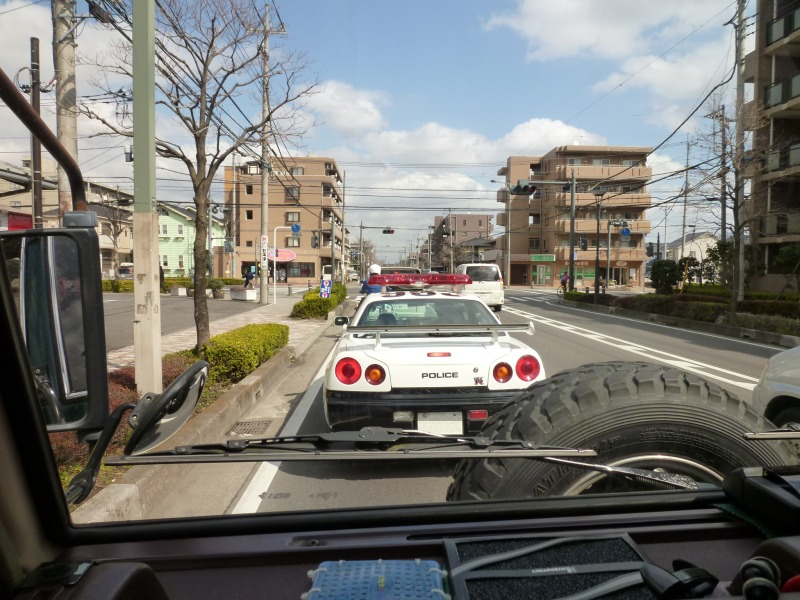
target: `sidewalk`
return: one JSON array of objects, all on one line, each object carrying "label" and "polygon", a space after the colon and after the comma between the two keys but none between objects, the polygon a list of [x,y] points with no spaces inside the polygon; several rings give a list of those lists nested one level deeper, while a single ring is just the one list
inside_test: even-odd
[{"label": "sidewalk", "polygon": [[[289,315],[294,304],[302,299],[302,292],[288,296],[285,288],[278,288],[277,302],[273,302],[272,290],[270,290],[269,303],[233,316],[210,322],[210,337],[242,327],[247,324],[280,323],[289,325],[289,340],[288,345],[297,348],[315,332],[324,325],[325,321],[301,319],[291,319]],[[197,340],[195,327],[191,327],[174,333],[163,335],[161,339],[161,350],[163,355],[183,350],[194,348]],[[134,364],[134,345],[107,352],[108,371],[111,371]],[[240,302],[232,300],[225,301]]]}]

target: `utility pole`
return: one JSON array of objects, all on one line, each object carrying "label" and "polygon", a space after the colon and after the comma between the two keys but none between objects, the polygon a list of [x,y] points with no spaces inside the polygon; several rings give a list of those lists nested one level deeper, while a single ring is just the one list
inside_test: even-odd
[{"label": "utility pole", "polygon": [[[31,135],[31,152],[32,200],[34,228],[43,228],[42,179],[41,150],[41,144],[36,136]],[[36,114],[40,114],[40,94],[41,90],[40,77],[39,39],[32,36],[30,40],[31,46],[30,91],[31,105]]]},{"label": "utility pole", "polygon": [[[271,166],[269,153],[270,119],[269,90],[269,37],[270,33],[269,4],[265,4],[263,52],[262,111],[263,126],[262,131],[261,158],[261,255],[260,304],[264,305],[269,304],[269,263],[268,259],[269,237],[268,215],[269,203],[269,185]],[[274,278],[273,285],[278,280]],[[277,279],[277,272],[273,276]]]},{"label": "utility pole", "polygon": [[744,234],[745,228],[743,220],[744,215],[743,170],[744,120],[743,108],[744,102],[744,43],[745,33],[744,12],[746,0],[738,0],[736,23],[736,123],[734,153],[735,171],[735,204],[734,209],[735,231],[735,240],[738,253],[738,261],[736,279],[735,300],[731,308],[735,311],[737,303],[744,299],[744,275],[745,269]]},{"label": "utility pole", "polygon": [[721,151],[720,191],[721,224],[720,233],[720,237],[722,241],[726,241],[726,218],[727,206],[726,191],[727,167],[726,144],[727,146],[726,134],[727,124],[725,114],[725,107],[723,104],[720,108]]},{"label": "utility pole", "polygon": [[134,298],[136,315],[134,327],[135,381],[139,393],[152,392],[157,393],[163,391],[161,348],[161,328],[158,225],[158,215],[154,210],[156,194],[155,163],[155,0],[137,0],[133,5],[133,84],[134,89],[133,108],[135,128],[133,139],[134,157],[134,211],[133,216],[134,246]]},{"label": "utility pole", "polygon": [[[57,133],[59,141],[76,162],[78,158],[77,133],[75,54],[75,30],[76,26],[75,15],[75,0],[52,0],[53,47],[56,88],[55,94],[57,122]],[[57,170],[58,176],[59,219],[65,211],[72,211],[72,198],[68,179],[60,165]]]},{"label": "utility pole", "polygon": [[686,217],[688,202],[689,178],[689,155],[690,147],[689,138],[687,134],[686,147],[686,158],[685,177],[683,193],[683,216],[682,231],[681,254],[680,259],[684,258],[686,238]]}]

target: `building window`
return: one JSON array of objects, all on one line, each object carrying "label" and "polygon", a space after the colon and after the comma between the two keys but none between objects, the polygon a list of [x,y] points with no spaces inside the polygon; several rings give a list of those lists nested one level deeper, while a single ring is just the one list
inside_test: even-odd
[{"label": "building window", "polygon": [[593,158],[592,161],[592,165],[595,166],[610,166],[610,159],[606,158]]},{"label": "building window", "polygon": [[528,226],[540,224],[541,222],[541,215],[538,213],[530,213],[529,215]]},{"label": "building window", "polygon": [[579,157],[568,157],[567,160],[567,165],[575,166],[579,166],[583,164],[583,159]]},{"label": "building window", "polygon": [[286,239],[286,247],[299,247],[300,245],[300,238],[296,237],[289,237],[287,238]]},{"label": "building window", "polygon": [[295,202],[299,200],[300,192],[299,187],[294,186],[285,188],[285,201]]},{"label": "building window", "polygon": [[252,195],[253,193],[253,185],[251,184],[247,184],[245,187],[246,194],[248,195]]},{"label": "building window", "polygon": [[110,224],[108,223],[102,223],[101,226],[101,234],[111,236],[112,234],[112,229]]},{"label": "building window", "polygon": [[286,215],[286,223],[299,223],[300,219],[300,213],[298,212],[287,212]]},{"label": "building window", "polygon": [[639,165],[639,160],[635,159],[622,159],[622,165],[626,167],[634,167]]},{"label": "building window", "polygon": [[333,188],[329,185],[323,184],[323,197],[332,197],[333,193]]},{"label": "building window", "polygon": [[22,205],[21,201],[16,201],[16,200],[11,202],[11,206],[17,208],[21,207]]},{"label": "building window", "polygon": [[301,277],[306,278],[315,276],[315,263],[297,263],[293,261],[287,264],[288,273],[286,274],[290,277]]},{"label": "building window", "polygon": [[178,224],[178,234],[179,236],[183,236],[184,234],[184,225],[182,224]]},{"label": "building window", "polygon": [[528,241],[529,249],[532,250],[539,250],[540,248],[540,239],[538,238],[529,238],[529,243]]},{"label": "building window", "polygon": [[168,255],[163,255],[162,258],[162,266],[164,267],[168,267],[169,265],[168,259]]},{"label": "building window", "polygon": [[168,226],[167,224],[162,224],[161,229],[162,236],[163,235],[168,235]]},{"label": "building window", "polygon": [[252,248],[253,246],[253,241],[251,240],[246,240],[245,245],[247,247]]},{"label": "building window", "polygon": [[466,227],[467,223],[467,221],[468,220],[464,219],[463,218],[462,225]]},{"label": "building window", "polygon": [[291,172],[292,176],[300,176],[304,175],[304,167],[300,166],[294,166],[296,167],[292,167]]},{"label": "building window", "polygon": [[246,220],[250,221],[253,220],[253,210],[251,209],[249,209],[245,211],[245,216]]},{"label": "building window", "polygon": [[183,255],[179,255],[177,259],[178,261],[178,268],[183,269],[184,267],[184,257]]},{"label": "building window", "polygon": [[482,224],[482,219],[479,219],[478,222],[478,226],[481,227],[482,227],[483,223]]}]

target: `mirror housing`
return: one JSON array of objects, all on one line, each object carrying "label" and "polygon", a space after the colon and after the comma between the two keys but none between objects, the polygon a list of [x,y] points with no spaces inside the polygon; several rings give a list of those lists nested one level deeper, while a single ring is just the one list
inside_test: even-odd
[{"label": "mirror housing", "polygon": [[74,227],[0,232],[0,247],[6,267],[32,374],[35,380],[43,416],[49,432],[78,431],[83,435],[101,430],[109,415],[107,365],[99,242],[96,229],[88,227]]}]

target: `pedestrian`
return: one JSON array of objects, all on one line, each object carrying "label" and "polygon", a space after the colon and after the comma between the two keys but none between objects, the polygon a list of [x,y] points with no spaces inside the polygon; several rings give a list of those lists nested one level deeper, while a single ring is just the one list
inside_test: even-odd
[{"label": "pedestrian", "polygon": [[242,286],[246,289],[252,287],[252,280],[253,280],[255,276],[253,272],[249,270],[245,272],[244,277],[244,286]]}]

